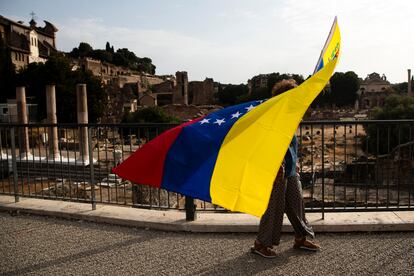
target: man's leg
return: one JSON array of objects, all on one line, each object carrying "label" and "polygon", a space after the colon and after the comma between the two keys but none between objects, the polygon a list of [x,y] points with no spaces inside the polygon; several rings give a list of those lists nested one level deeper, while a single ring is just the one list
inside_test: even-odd
[{"label": "man's leg", "polygon": [[302,193],[301,184],[297,175],[292,177],[288,177],[288,180],[286,194],[286,207],[285,211],[294,229],[295,233],[295,239],[294,248],[301,249],[316,251],[320,249],[319,245],[310,241],[306,240],[306,235],[314,237],[314,233],[311,227],[305,217],[303,198]]},{"label": "man's leg", "polygon": [[305,217],[303,198],[301,188],[299,185],[301,185],[300,181],[298,176],[292,176],[287,178],[287,182],[286,195],[285,199],[286,201],[285,205],[286,207],[285,211],[291,224],[294,229],[296,236],[304,237],[307,235],[314,237],[314,233],[311,227]]},{"label": "man's leg", "polygon": [[269,202],[268,207],[265,213],[262,217],[260,221],[259,230],[257,240],[262,246],[270,247],[274,245],[278,245],[280,241],[281,231],[283,220],[283,216],[285,208],[285,202],[286,180],[282,175],[277,177],[274,184]]}]

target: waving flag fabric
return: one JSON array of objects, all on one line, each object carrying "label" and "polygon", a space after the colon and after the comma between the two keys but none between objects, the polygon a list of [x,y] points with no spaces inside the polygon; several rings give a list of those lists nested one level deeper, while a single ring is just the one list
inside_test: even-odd
[{"label": "waving flag fabric", "polygon": [[335,17],[334,21],[332,26],[325,44],[322,50],[317,64],[315,68],[314,73],[315,73],[323,68],[325,64],[329,63],[329,62],[338,57],[340,45],[340,34],[339,29],[337,25],[337,18]]},{"label": "waving flag fabric", "polygon": [[214,203],[230,210],[243,212],[260,217],[266,210],[275,177],[291,140],[303,115],[313,100],[325,86],[333,72],[338,59],[340,40],[339,29],[335,20],[333,28],[321,56],[323,61],[315,74],[299,86],[266,101],[254,101],[226,108],[199,119],[181,125],[165,132],[149,142],[113,170],[119,176],[137,183],[162,188]]}]

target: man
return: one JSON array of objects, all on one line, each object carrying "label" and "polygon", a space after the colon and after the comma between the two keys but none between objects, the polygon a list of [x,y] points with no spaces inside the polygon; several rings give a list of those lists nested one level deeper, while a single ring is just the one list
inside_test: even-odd
[{"label": "man", "polygon": [[[285,212],[295,232],[294,248],[315,251],[319,250],[320,246],[306,239],[306,235],[314,238],[314,232],[305,217],[301,185],[299,178],[297,160],[297,141],[296,136],[294,136],[285,156],[283,164],[279,170],[275,180],[271,195],[267,209],[261,219],[257,238],[251,250],[254,253],[266,258],[274,258],[278,256],[273,249],[273,245],[279,245],[283,220],[283,215]],[[296,82],[292,79],[287,80],[283,80],[275,84],[272,90],[272,96],[278,95],[297,86]]]}]

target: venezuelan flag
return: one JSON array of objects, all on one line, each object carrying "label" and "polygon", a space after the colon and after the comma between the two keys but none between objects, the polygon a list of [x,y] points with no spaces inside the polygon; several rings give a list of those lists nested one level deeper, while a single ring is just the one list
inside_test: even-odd
[{"label": "venezuelan flag", "polygon": [[337,58],[339,54],[340,44],[340,34],[339,29],[337,23],[337,17],[335,17],[333,24],[329,33],[328,37],[322,50],[317,64],[315,68],[314,73],[315,73],[320,70],[324,67],[324,64],[326,64]]},{"label": "venezuelan flag", "polygon": [[335,19],[333,29],[321,55],[323,61],[315,74],[299,86],[266,101],[254,101],[222,109],[207,116],[181,125],[165,132],[149,142],[113,170],[119,176],[137,183],[157,187],[214,203],[232,211],[239,211],[260,217],[266,210],[275,177],[282,162],[288,147],[303,115],[311,103],[328,82],[335,68],[338,58],[340,42],[339,29]]}]

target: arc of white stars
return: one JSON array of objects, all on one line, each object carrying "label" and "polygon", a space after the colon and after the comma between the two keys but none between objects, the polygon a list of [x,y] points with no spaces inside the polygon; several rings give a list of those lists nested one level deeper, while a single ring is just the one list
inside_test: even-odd
[{"label": "arc of white stars", "polygon": [[215,120],[214,124],[218,124],[219,126],[224,123],[225,123],[225,119],[224,118],[222,119],[216,119],[216,122]]},{"label": "arc of white stars", "polygon": [[251,104],[250,106],[244,108],[248,111],[246,112],[248,112],[254,108],[254,107],[256,107]]},{"label": "arc of white stars", "polygon": [[238,118],[243,114],[238,111],[235,113],[230,115],[232,116],[231,119]]},{"label": "arc of white stars", "polygon": [[200,124],[202,125],[207,123],[211,123],[209,121],[211,120],[209,119],[204,118],[201,122],[200,120]]}]

